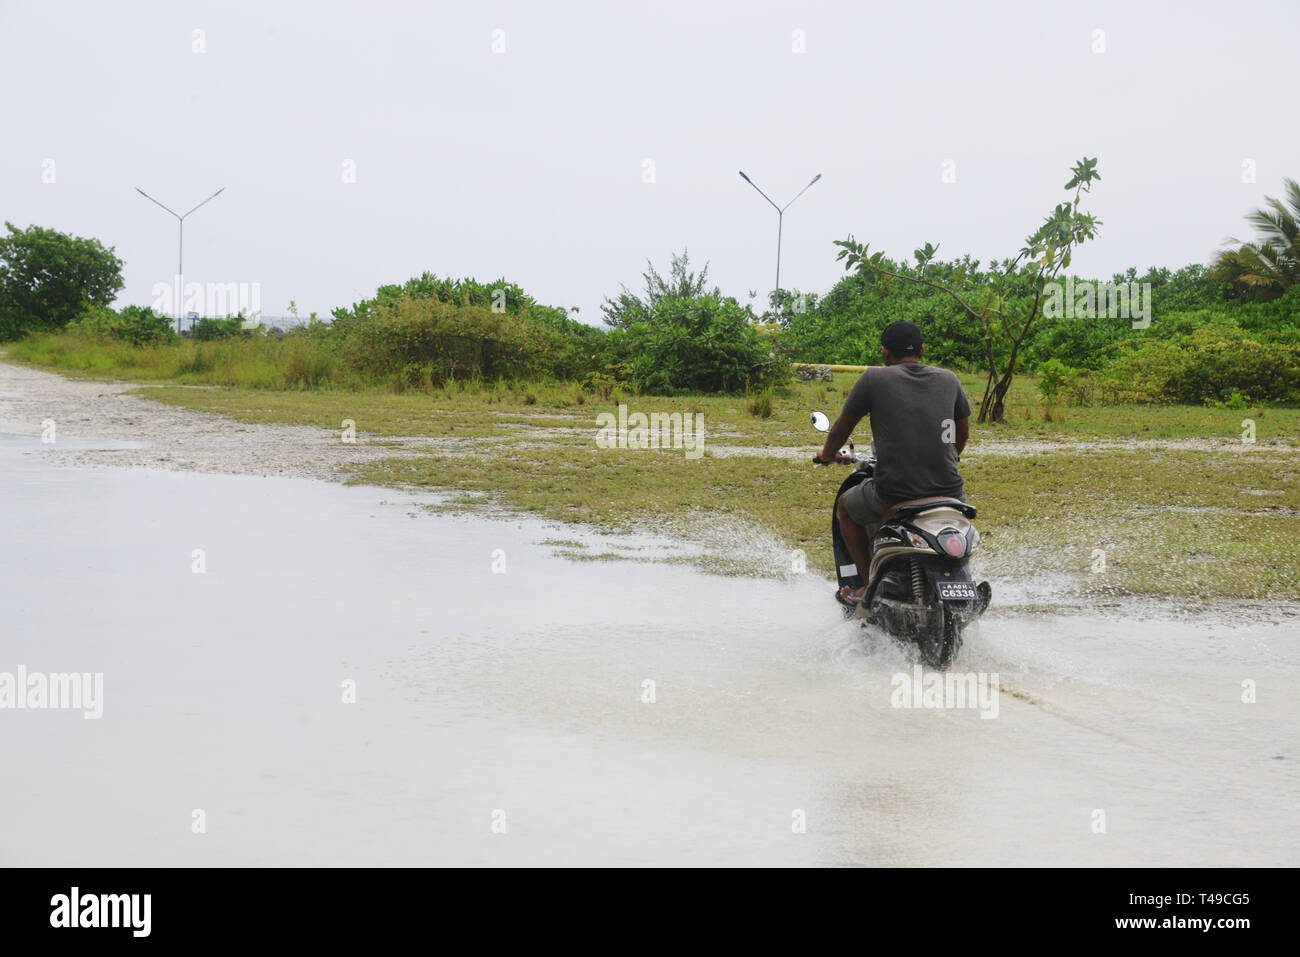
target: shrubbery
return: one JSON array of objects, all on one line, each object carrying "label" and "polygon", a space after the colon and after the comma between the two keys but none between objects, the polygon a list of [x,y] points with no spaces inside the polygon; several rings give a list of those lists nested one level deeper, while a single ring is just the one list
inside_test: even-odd
[{"label": "shrubbery", "polygon": [[91,306],[80,318],[69,324],[69,329],[81,333],[106,336],[137,345],[164,342],[175,338],[170,318],[154,313],[150,307],[127,306],[117,312],[106,306]]},{"label": "shrubbery", "polygon": [[787,357],[774,349],[778,327],[759,324],[751,309],[709,284],[707,262],[698,273],[690,271],[687,251],[673,256],[667,278],[649,262],[643,275],[644,293],[632,293],[625,285],[617,299],[607,298],[602,308],[610,332],[604,338],[602,369],[591,374],[594,379],[627,381],[635,390],[648,394],[719,393],[742,394],[786,387],[793,374]]},{"label": "shrubbery", "polygon": [[1080,374],[1080,370],[1074,369],[1054,358],[1039,365],[1037,388],[1044,400],[1050,403],[1059,399],[1064,388],[1076,381]]},{"label": "shrubbery", "polygon": [[1271,340],[1243,335],[1240,330],[1225,328],[1201,328],[1175,339],[1147,337],[1127,342],[1121,354],[1100,377],[1099,385],[1105,398],[1115,401],[1163,401],[1198,404],[1236,402],[1300,404],[1300,342]]},{"label": "shrubbery", "polygon": [[260,326],[246,327],[244,317],[240,315],[221,318],[211,317],[205,317],[198,320],[194,325],[190,333],[190,337],[197,341],[209,341],[237,337],[249,337],[262,330]]},{"label": "shrubbery", "polygon": [[622,346],[629,353],[629,379],[634,388],[644,393],[670,395],[685,393],[741,393],[785,385],[792,375],[788,361],[775,355],[752,322],[752,314],[733,299],[704,295],[691,298],[666,297],[658,301],[645,319],[628,326]]},{"label": "shrubbery", "polygon": [[[199,320],[176,367],[181,375],[275,388],[366,387],[430,390],[456,380],[565,380],[607,400],[621,389],[649,394],[726,393],[749,396],[755,407],[791,380],[790,360],[850,364],[879,362],[879,332],[896,317],[912,319],[926,337],[926,361],[957,367],[978,366],[982,344],[973,322],[944,295],[910,283],[865,284],[856,274],[846,277],[823,297],[785,290],[762,323],[748,307],[705,287],[706,273],[690,274],[683,255],[666,281],[650,268],[644,298],[627,292],[606,304],[612,326],[596,327],[572,320],[566,310],[537,303],[513,282],[439,278],[427,273],[400,285],[382,286],[373,298],[334,311],[334,320],[267,337],[260,328],[244,329],[242,317]],[[1115,276],[1114,281],[1152,282],[1151,326],[1135,330],[1127,319],[1043,318],[1025,348],[1025,367],[1037,375],[1046,402],[1300,403],[1300,288],[1267,302],[1242,302],[1196,267]],[[146,307],[88,305],[68,327],[67,350],[101,349],[82,336],[137,346],[178,345],[170,320]],[[981,275],[979,263],[967,260],[926,265],[926,275],[949,281],[959,274]]]},{"label": "shrubbery", "polygon": [[[1129,319],[1041,316],[1024,349],[1026,371],[1038,373],[1046,401],[1086,402],[1165,401],[1208,403],[1227,402],[1234,393],[1255,402],[1297,402],[1293,384],[1300,369],[1293,346],[1300,344],[1300,288],[1267,302],[1243,300],[1229,284],[1211,279],[1204,267],[1194,265],[1175,271],[1154,268],[1141,276],[1133,270],[1113,276],[1111,282],[1151,283],[1151,323],[1146,329],[1134,329]],[[796,361],[853,364],[880,362],[879,334],[896,317],[913,321],[923,330],[926,362],[972,369],[980,364],[981,341],[977,325],[943,294],[909,283],[866,284],[858,275],[848,275],[823,297],[806,297],[806,310],[792,309],[789,295],[776,316],[783,325],[776,348]],[[977,285],[990,275],[975,261],[928,264],[926,277],[947,282],[962,274]],[[906,270],[906,266],[890,263],[891,269]]]},{"label": "shrubbery", "polygon": [[478,378],[532,379],[547,373],[547,353],[556,343],[553,333],[517,314],[497,313],[481,305],[457,304],[438,299],[404,296],[369,309],[363,318],[343,330],[342,353],[344,364],[372,378],[389,381],[397,390],[437,387],[450,380]]},{"label": "shrubbery", "polygon": [[539,304],[516,284],[503,278],[487,284],[473,279],[448,279],[425,273],[403,284],[382,286],[373,298],[333,311],[334,321],[326,326],[326,334],[338,343],[348,365],[380,378],[390,378],[399,389],[469,377],[501,377],[519,379],[541,376],[578,381],[603,367],[604,331],[570,319],[565,309]]},{"label": "shrubbery", "polygon": [[[880,362],[879,335],[892,320],[905,319],[918,325],[925,339],[927,360],[940,365],[973,368],[983,364],[983,343],[978,324],[943,292],[908,282],[867,283],[859,274],[849,274],[823,296],[805,295],[803,310],[796,308],[798,294],[785,293],[777,316],[783,327],[780,346],[796,361],[835,364],[872,364]],[[1192,265],[1176,271],[1152,268],[1140,276],[1134,269],[1111,277],[1110,282],[1150,284],[1153,328],[1164,330],[1170,317],[1180,314],[1239,316],[1242,328],[1273,328],[1298,322],[1300,299],[1293,294],[1268,303],[1240,302],[1227,284],[1210,279],[1202,266]],[[1126,319],[1040,316],[1023,350],[1028,371],[1052,357],[1075,368],[1099,369],[1110,360],[1105,351],[1116,343],[1143,335]],[[922,271],[888,259],[882,261],[890,272],[910,273],[941,284],[964,285],[977,289],[989,285],[997,268],[966,257],[949,262],[929,262]],[[969,303],[979,309],[982,300]]]},{"label": "shrubbery", "polygon": [[381,287],[374,298],[335,311],[327,335],[336,343],[343,366],[373,379],[385,379],[398,389],[434,387],[452,379],[503,378],[518,380],[545,377],[575,381],[606,397],[621,385],[650,394],[745,392],[783,386],[791,377],[788,361],[773,355],[770,340],[760,334],[750,310],[715,293],[698,293],[704,274],[679,283],[677,274],[685,265],[684,257],[674,260],[673,284],[662,282],[643,301],[625,291],[619,304],[634,307],[609,329],[598,328],[570,319],[566,310],[537,303],[518,286],[503,279],[487,284],[471,279],[442,279],[427,273],[404,284]]}]

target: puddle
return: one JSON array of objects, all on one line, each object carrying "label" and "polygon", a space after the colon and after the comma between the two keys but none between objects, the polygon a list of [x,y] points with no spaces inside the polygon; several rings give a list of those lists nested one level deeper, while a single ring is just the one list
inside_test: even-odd
[{"label": "puddle", "polygon": [[[997,582],[991,614],[969,635],[955,670],[999,674],[1002,688],[995,720],[971,709],[893,708],[895,679],[912,665],[895,645],[843,622],[823,580],[711,576],[665,559],[694,548],[670,538],[606,536],[541,522],[427,511],[440,497],[310,481],[131,469],[61,467],[29,449],[36,439],[1,439],[0,672],[103,673],[103,717],[88,721],[76,710],[0,709],[0,760],[22,780],[1,797],[0,865],[1031,864],[1294,865],[1297,858],[1299,624],[1283,616],[1180,617],[1118,603],[1104,614],[1026,613],[1060,591],[1057,581]],[[563,549],[622,555],[622,561],[566,561]],[[732,547],[769,549],[740,535]]]}]

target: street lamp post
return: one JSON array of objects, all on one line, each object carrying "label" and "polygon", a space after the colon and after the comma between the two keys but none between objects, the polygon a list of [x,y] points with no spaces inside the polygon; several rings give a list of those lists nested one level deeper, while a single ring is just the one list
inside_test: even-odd
[{"label": "street lamp post", "polygon": [[225,190],[224,186],[184,214],[178,214],[137,187],[136,191],[178,219],[179,225],[178,264],[178,284],[176,310],[177,331],[180,335],[181,327],[181,317],[183,313],[184,290],[183,277],[183,223],[185,218]]},{"label": "street lamp post", "polygon": [[822,174],[818,174],[791,200],[783,207],[778,206],[741,170],[738,174],[768,201],[778,213],[778,242],[776,268],[776,284],[773,296],[773,308],[777,309],[780,287],[779,280],[781,241],[784,211],[815,183],[821,178]]}]

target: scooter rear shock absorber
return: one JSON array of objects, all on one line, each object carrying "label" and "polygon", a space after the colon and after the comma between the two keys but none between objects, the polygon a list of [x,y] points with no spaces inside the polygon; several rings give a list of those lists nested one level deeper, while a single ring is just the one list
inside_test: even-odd
[{"label": "scooter rear shock absorber", "polygon": [[910,560],[911,568],[911,584],[914,597],[918,603],[923,603],[925,596],[925,577],[922,565],[919,559],[914,558]]}]

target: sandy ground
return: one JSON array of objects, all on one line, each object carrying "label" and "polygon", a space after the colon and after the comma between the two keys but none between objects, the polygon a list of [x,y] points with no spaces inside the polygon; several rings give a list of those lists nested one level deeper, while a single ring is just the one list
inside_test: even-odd
[{"label": "sandy ground", "polygon": [[[407,439],[382,438],[385,445],[370,445],[365,434],[358,434],[355,443],[343,443],[340,432],[305,426],[246,424],[216,414],[184,409],[125,394],[142,386],[125,382],[97,382],[70,378],[0,361],[0,433],[40,437],[48,420],[53,420],[56,439],[42,450],[60,464],[157,468],[198,472],[338,479],[339,468],[404,454],[404,449],[391,447],[396,442],[424,449],[439,441],[424,436]],[[132,446],[123,448],[91,447],[67,440],[100,440]]]},{"label": "sandy ground", "polygon": [[[127,382],[98,382],[70,378],[0,361],[0,433],[40,437],[48,420],[55,423],[55,440],[42,451],[62,464],[161,468],[197,472],[338,479],[343,468],[386,458],[416,455],[432,447],[442,452],[470,451],[479,444],[476,440],[382,436],[374,439],[358,431],[355,443],[343,443],[340,432],[305,426],[245,424],[217,414],[179,408],[125,393],[149,387]],[[984,440],[972,442],[964,456],[972,460],[982,455],[1033,455],[1051,452],[1096,453],[1143,450],[1268,454],[1300,458],[1300,447],[1270,441],[1252,445],[1225,438],[1199,439]],[[718,457],[745,456],[808,460],[815,445],[811,438],[807,447],[749,446],[707,441],[706,450]],[[67,440],[99,440],[98,444],[62,441]],[[536,430],[541,441],[545,431]]]}]

